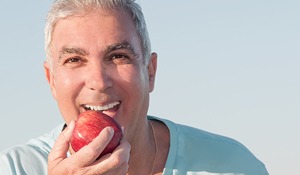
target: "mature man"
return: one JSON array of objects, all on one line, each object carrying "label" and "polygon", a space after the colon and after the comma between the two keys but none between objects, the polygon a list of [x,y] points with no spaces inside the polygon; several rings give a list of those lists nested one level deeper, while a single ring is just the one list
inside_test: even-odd
[{"label": "mature man", "polygon": [[[239,143],[231,139],[186,126],[180,125],[164,119],[148,116],[149,96],[154,87],[157,63],[157,54],[151,51],[149,39],[144,18],[139,6],[132,0],[57,0],[53,5],[48,15],[45,33],[47,59],[44,65],[46,77],[50,85],[53,96],[56,100],[67,127],[59,126],[50,133],[33,140],[24,145],[14,147],[1,153],[0,164],[0,174],[47,174],[51,175],[64,174],[106,174],[116,175],[128,174],[135,175],[158,174],[170,175],[189,174],[223,174],[264,175],[268,174],[264,166],[249,150]],[[79,114],[88,110],[94,110],[104,113],[119,122],[124,129],[124,137],[114,152],[97,159],[113,135],[113,130],[109,126],[105,129],[87,146],[75,153],[70,148],[70,140],[75,122]]]}]

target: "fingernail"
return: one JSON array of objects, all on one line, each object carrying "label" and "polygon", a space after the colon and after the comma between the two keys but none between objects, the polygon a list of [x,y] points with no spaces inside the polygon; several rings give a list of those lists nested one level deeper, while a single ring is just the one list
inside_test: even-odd
[{"label": "fingernail", "polygon": [[113,135],[114,133],[114,129],[112,127],[108,127],[107,129],[110,135]]}]

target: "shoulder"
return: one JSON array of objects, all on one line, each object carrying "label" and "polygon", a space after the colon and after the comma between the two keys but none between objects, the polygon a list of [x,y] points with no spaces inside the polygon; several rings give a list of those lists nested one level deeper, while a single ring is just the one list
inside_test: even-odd
[{"label": "shoulder", "polygon": [[54,129],[50,132],[39,137],[35,139],[31,139],[30,141],[25,144],[19,145],[12,147],[0,152],[0,163],[1,165],[0,170],[0,174],[46,174],[47,170],[47,163],[48,155],[55,141],[61,130],[63,125],[61,125]]},{"label": "shoulder", "polygon": [[169,158],[173,157],[174,161],[170,160],[167,163],[180,171],[186,171],[192,170],[196,172],[200,171],[207,172],[240,172],[240,174],[254,174],[258,175],[263,174],[263,175],[267,174],[264,164],[256,158],[254,154],[242,144],[234,139],[188,126],[175,123],[171,121],[163,119],[158,119],[165,123],[168,127],[170,132],[171,145],[170,146]]},{"label": "shoulder", "polygon": [[192,148],[198,150],[197,152],[201,153],[202,156],[206,156],[206,158],[217,158],[220,160],[229,160],[236,159],[245,160],[247,159],[256,161],[257,159],[251,152],[251,151],[242,144],[236,140],[228,137],[209,132],[199,129],[183,125],[176,124],[178,143],[181,149],[185,150],[187,147]]}]

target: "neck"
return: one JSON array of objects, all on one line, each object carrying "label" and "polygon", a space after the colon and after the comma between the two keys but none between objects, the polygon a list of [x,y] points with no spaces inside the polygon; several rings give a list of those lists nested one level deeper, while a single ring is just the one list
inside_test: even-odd
[{"label": "neck", "polygon": [[131,141],[131,154],[129,164],[129,169],[128,174],[152,174],[154,163],[156,157],[157,149],[157,145],[155,139],[154,131],[152,129],[150,121],[146,120],[144,127],[141,127],[138,134],[135,135]]}]

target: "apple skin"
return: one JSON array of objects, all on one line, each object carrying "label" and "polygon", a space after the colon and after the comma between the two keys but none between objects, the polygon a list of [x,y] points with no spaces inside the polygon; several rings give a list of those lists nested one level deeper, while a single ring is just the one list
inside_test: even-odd
[{"label": "apple skin", "polygon": [[122,130],[119,124],[112,118],[100,112],[90,110],[84,112],[80,114],[77,121],[76,122],[74,130],[72,134],[71,140],[71,144],[72,148],[75,152],[79,151],[80,149],[88,144],[93,141],[94,138],[98,136],[101,131],[106,127],[109,126],[113,128],[114,130],[114,135],[106,147],[102,152],[98,158],[109,153],[112,153],[119,144],[123,136]]}]

